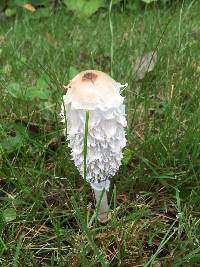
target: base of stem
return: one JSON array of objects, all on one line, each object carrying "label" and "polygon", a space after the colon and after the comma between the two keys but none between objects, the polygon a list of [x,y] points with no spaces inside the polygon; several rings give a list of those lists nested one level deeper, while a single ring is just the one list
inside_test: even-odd
[{"label": "base of stem", "polygon": [[96,206],[98,214],[97,213],[97,218],[100,223],[104,223],[108,222],[111,218],[111,213],[109,212],[109,208],[107,198],[107,193],[104,189],[104,191],[100,191],[94,190],[94,192],[96,200]]}]

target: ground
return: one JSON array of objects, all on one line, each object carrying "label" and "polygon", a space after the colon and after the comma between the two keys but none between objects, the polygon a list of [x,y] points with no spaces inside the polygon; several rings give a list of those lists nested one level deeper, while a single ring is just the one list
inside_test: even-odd
[{"label": "ground", "polygon": [[[112,10],[109,24],[108,12],[103,10],[87,20],[81,20],[68,13],[59,10],[49,18],[35,20],[28,17],[0,21],[0,89],[1,93],[0,106],[0,134],[1,140],[0,149],[0,265],[4,267],[13,266],[163,266],[200,266],[200,126],[200,28],[199,13],[200,3],[196,1],[185,1],[181,4],[165,7],[154,7],[129,12],[121,10]],[[70,152],[62,135],[63,127],[58,116],[64,92],[63,87],[76,72],[86,69],[98,69],[112,74],[113,78],[122,83],[128,82],[129,86],[124,92],[128,124],[127,131],[127,144],[121,169],[113,179],[109,195],[112,218],[107,224],[101,225],[97,222],[91,189],[84,190],[83,181],[70,158]],[[145,74],[144,78],[138,81],[134,72],[134,68],[138,58],[152,51],[157,54],[157,61],[152,71]],[[85,214],[85,190],[88,206]],[[113,27],[113,43],[110,28],[111,23]]]}]

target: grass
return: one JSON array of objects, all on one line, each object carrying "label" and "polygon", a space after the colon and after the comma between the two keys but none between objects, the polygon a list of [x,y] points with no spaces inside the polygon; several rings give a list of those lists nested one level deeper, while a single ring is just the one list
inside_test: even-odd
[{"label": "grass", "polygon": [[[27,17],[1,22],[0,29],[0,88],[1,92],[0,107],[0,135],[1,139],[0,168],[0,265],[4,267],[13,266],[173,266],[199,266],[200,262],[200,167],[200,108],[199,104],[200,92],[200,58],[199,54],[200,42],[199,1],[186,1],[166,8],[151,8],[127,14],[110,7],[110,13],[101,12],[88,20],[82,21],[61,11],[45,20],[31,20]],[[64,92],[62,84],[67,84],[75,71],[95,68],[109,73],[112,69],[114,79],[122,83],[129,82],[129,87],[122,92],[126,98],[126,110],[128,123],[127,134],[128,142],[124,162],[119,172],[112,180],[112,187],[110,191],[110,206],[113,211],[112,220],[105,225],[99,225],[94,216],[95,208],[91,189],[87,189],[88,195],[84,196],[84,183],[70,158],[70,152],[65,141],[62,137],[62,126],[58,115]],[[138,57],[150,51],[157,51],[158,59],[153,71],[146,74],[142,81],[135,81],[133,71],[134,63]],[[85,215],[84,197],[87,197],[88,209]],[[32,96],[34,89],[39,93],[37,97]],[[86,215],[88,224],[84,223]]]}]

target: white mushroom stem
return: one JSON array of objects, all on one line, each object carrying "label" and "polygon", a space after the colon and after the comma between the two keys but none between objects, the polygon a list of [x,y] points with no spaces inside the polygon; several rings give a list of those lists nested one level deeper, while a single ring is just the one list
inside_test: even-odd
[{"label": "white mushroom stem", "polygon": [[97,209],[98,215],[97,213],[97,218],[99,222],[104,223],[108,221],[109,219],[109,212],[108,214],[109,209],[107,197],[107,193],[106,190],[101,191],[95,190],[94,191],[94,192],[96,200]]}]

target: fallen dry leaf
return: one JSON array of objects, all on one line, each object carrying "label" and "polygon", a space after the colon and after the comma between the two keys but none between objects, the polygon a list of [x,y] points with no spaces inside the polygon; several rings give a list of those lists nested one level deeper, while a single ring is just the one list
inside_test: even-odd
[{"label": "fallen dry leaf", "polygon": [[161,261],[158,261],[154,263],[153,266],[154,267],[163,267],[163,265]]},{"label": "fallen dry leaf", "polygon": [[32,4],[25,4],[24,3],[23,8],[33,13],[34,11],[35,13],[36,9]]},{"label": "fallen dry leaf", "polygon": [[190,34],[189,34],[191,38],[195,40],[199,38],[200,34],[200,29],[197,27],[193,27],[191,30]]},{"label": "fallen dry leaf", "polygon": [[136,62],[134,67],[134,71],[133,73],[136,81],[142,80],[147,72],[149,72],[153,70],[157,60],[157,53],[156,51],[152,51],[145,54],[145,55],[141,57],[136,59]]},{"label": "fallen dry leaf", "polygon": [[6,38],[4,37],[6,36],[0,35],[0,44],[3,44],[4,43]]}]

